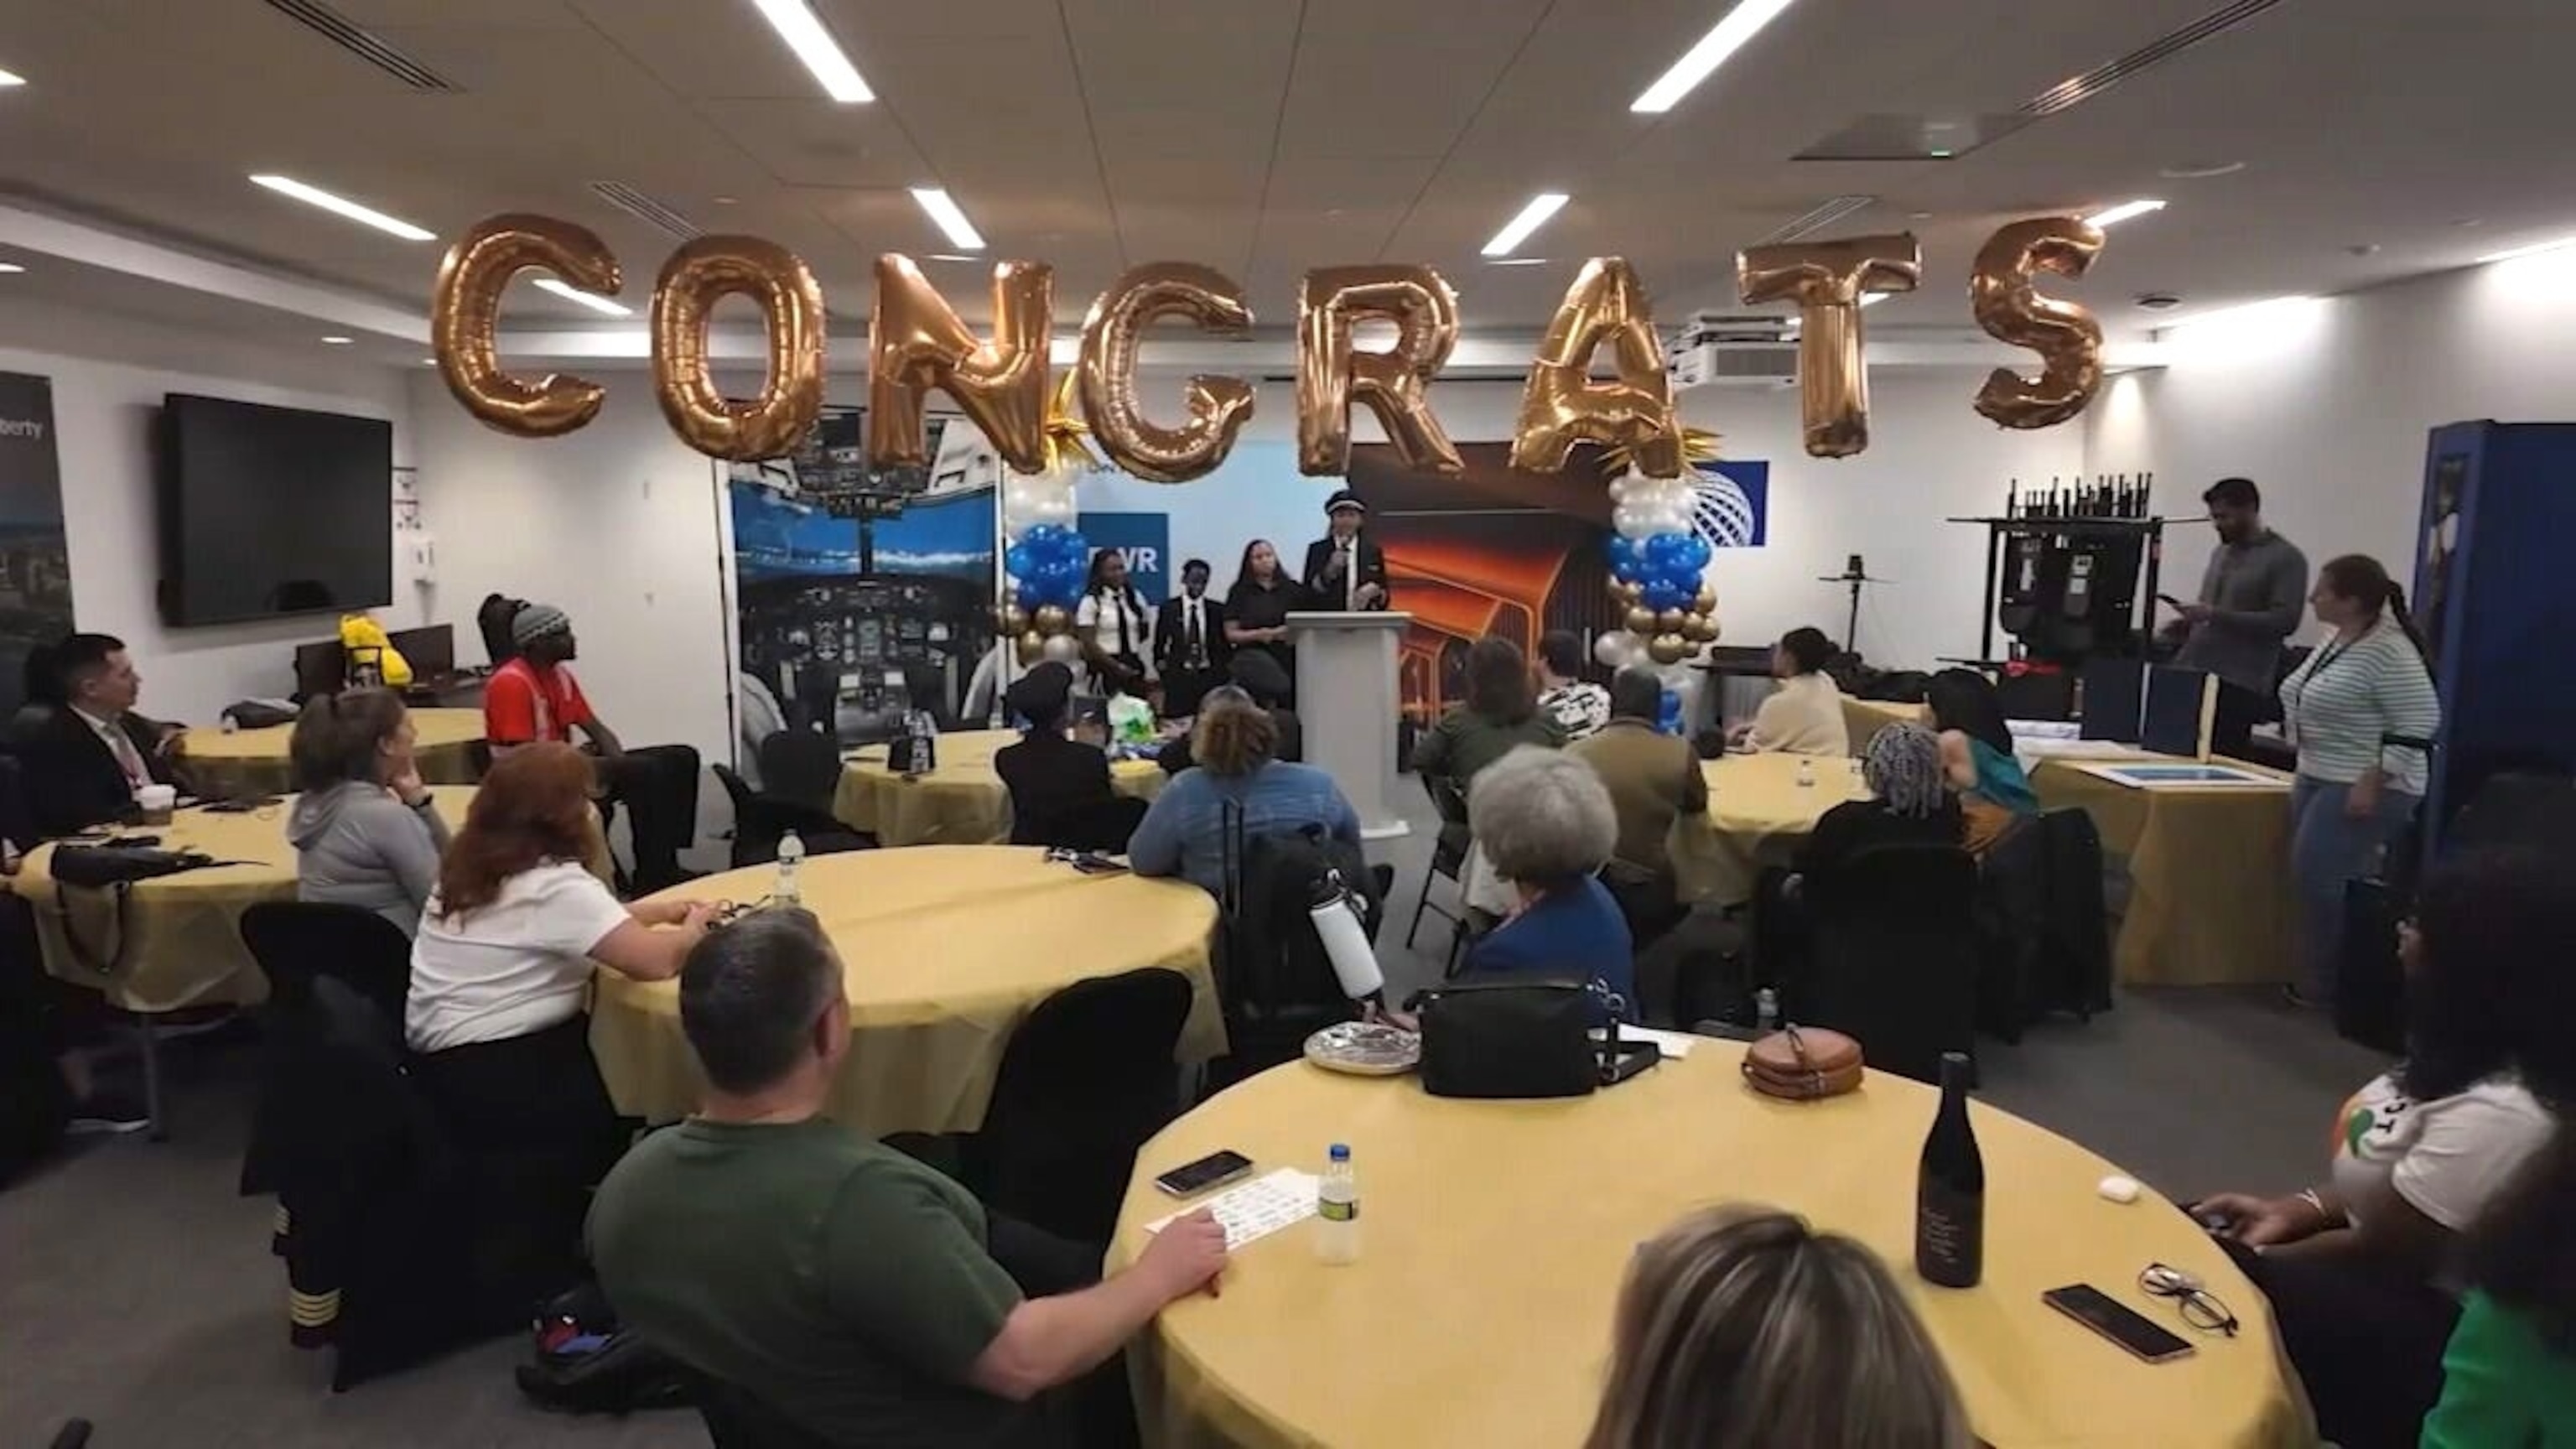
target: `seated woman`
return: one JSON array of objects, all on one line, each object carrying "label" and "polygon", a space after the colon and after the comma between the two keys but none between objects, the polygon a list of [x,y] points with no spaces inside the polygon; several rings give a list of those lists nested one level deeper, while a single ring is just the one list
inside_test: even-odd
[{"label": "seated woman", "polygon": [[1883,727],[1871,742],[1862,762],[1863,779],[1875,798],[1844,802],[1827,810],[1794,857],[1794,869],[1803,876],[1828,868],[1869,847],[1897,843],[1960,844],[1965,826],[1960,807],[1945,777],[1939,740],[1921,725],[1902,722]]},{"label": "seated woman", "polygon": [[1553,750],[1524,746],[1483,770],[1469,795],[1469,813],[1486,858],[1514,895],[1512,907],[1503,922],[1468,946],[1461,975],[1469,977],[1507,974],[1586,977],[1620,1000],[1622,1019],[1637,1019],[1633,941],[1624,914],[1597,872],[1612,858],[1617,840],[1617,817],[1608,793],[1589,763]]},{"label": "seated woman", "polygon": [[306,702],[289,741],[297,797],[286,835],[297,851],[298,898],[303,901],[355,905],[377,913],[413,936],[436,882],[450,832],[420,775],[415,756],[416,731],[399,696],[387,689],[369,688],[316,696]]},{"label": "seated woman", "polygon": [[[1274,657],[1262,651],[1246,650],[1233,656],[1226,667],[1229,680],[1269,714],[1276,736],[1275,758],[1288,762],[1302,762],[1302,721],[1285,705],[1290,693],[1288,678]],[[1175,775],[1195,765],[1190,733],[1184,732],[1169,740],[1157,754],[1158,765],[1168,775]]]},{"label": "seated woman", "polygon": [[1272,717],[1239,687],[1222,686],[1205,696],[1191,732],[1194,767],[1174,777],[1147,811],[1127,846],[1131,867],[1140,876],[1182,877],[1218,896],[1224,895],[1225,818],[1229,805],[1241,813],[1245,839],[1317,825],[1335,839],[1357,848],[1360,840],[1357,812],[1323,770],[1276,759],[1277,736]]},{"label": "seated woman", "polygon": [[1009,843],[1023,845],[1064,845],[1090,848],[1090,823],[1118,807],[1107,755],[1099,746],[1068,737],[1066,725],[1074,677],[1066,665],[1048,660],[1033,667],[1005,692],[1006,709],[1025,724],[1022,740],[995,753],[994,767],[1009,792],[1013,819]]},{"label": "seated woman", "polygon": [[1813,627],[1800,627],[1785,634],[1774,648],[1771,667],[1779,687],[1761,703],[1753,721],[1738,730],[1736,744],[1755,751],[1842,758],[1851,754],[1841,691],[1824,669],[1836,652],[1828,637]]},{"label": "seated woman", "polygon": [[2458,1297],[2464,1238],[2560,1128],[2550,1103],[2576,1103],[2576,973],[2576,894],[2566,890],[2564,865],[2536,852],[2500,851],[2456,856],[2427,874],[2414,924],[2398,933],[2411,1017],[2407,1060],[2364,1086],[2340,1111],[2330,1174],[2315,1186],[2277,1198],[2225,1192],[2202,1200],[2193,1212],[2217,1224],[2233,1255],[2271,1301],[2287,1354],[2307,1388],[2323,1436],[2350,1449],[2415,1444],[2418,1427],[2442,1390],[2442,1355],[2462,1312]]},{"label": "seated woman", "polygon": [[493,1269],[486,1292],[520,1305],[567,1285],[577,1270],[579,1234],[589,1192],[618,1157],[626,1138],[588,1047],[586,1006],[597,967],[645,981],[674,978],[715,911],[712,903],[650,902],[622,905],[581,861],[602,855],[591,762],[569,744],[534,742],[495,763],[446,853],[414,945],[405,1034],[415,1058],[413,1073],[455,1143],[473,1159],[480,1261]]},{"label": "seated woman", "polygon": [[1463,702],[1450,708],[1417,742],[1413,761],[1418,773],[1449,778],[1466,792],[1482,770],[1523,744],[1556,749],[1567,740],[1561,725],[1538,709],[1527,660],[1519,646],[1504,636],[1487,635],[1470,647],[1465,662],[1465,694]]},{"label": "seated woman", "polygon": [[2039,814],[2040,803],[2015,755],[2012,738],[1993,684],[1980,672],[1956,667],[1933,676],[1925,700],[1932,728],[1938,733],[1943,768],[1952,789],[1958,792],[1966,827],[1961,843],[1973,853],[1981,854],[2023,818]]},{"label": "seated woman", "polygon": [[1640,1247],[1630,1261],[1613,1324],[1612,1359],[1599,1410],[1583,1449],[1665,1449],[1669,1446],[1794,1444],[1812,1449],[1973,1449],[1978,1443],[1941,1356],[1886,1267],[1868,1248],[1840,1234],[1814,1234],[1798,1216],[1757,1207],[1704,1208]]},{"label": "seated woman", "polygon": [[2481,1449],[2495,1445],[2539,1446],[2550,1449],[2576,1444],[2576,1231],[2576,1128],[2563,1117],[2550,1145],[2529,1164],[2507,1196],[2478,1222],[2465,1253],[2469,1291],[2444,1355],[2442,1396],[2424,1423],[2420,1449]]}]

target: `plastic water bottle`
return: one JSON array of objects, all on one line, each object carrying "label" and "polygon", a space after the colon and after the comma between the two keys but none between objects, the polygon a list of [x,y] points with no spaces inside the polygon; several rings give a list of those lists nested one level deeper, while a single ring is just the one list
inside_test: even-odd
[{"label": "plastic water bottle", "polygon": [[1799,760],[1796,778],[1797,786],[1804,789],[1815,787],[1816,776],[1812,759],[1802,756]]},{"label": "plastic water bottle", "polygon": [[784,833],[779,842],[776,860],[776,877],[771,897],[778,905],[801,905],[801,888],[798,881],[799,869],[806,855],[805,845],[798,833],[791,828]]},{"label": "plastic water bottle", "polygon": [[1318,1220],[1314,1234],[1317,1260],[1326,1265],[1346,1265],[1357,1261],[1360,1254],[1359,1206],[1355,1174],[1348,1145],[1336,1143],[1329,1148],[1327,1167],[1319,1182]]},{"label": "plastic water bottle", "polygon": [[1756,1001],[1757,1020],[1756,1029],[1758,1034],[1767,1036],[1779,1028],[1779,1003],[1777,991],[1773,988],[1765,987],[1757,990]]}]

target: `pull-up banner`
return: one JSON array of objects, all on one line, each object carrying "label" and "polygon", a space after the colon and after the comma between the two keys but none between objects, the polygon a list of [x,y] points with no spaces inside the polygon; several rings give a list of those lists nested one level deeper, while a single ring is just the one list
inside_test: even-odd
[{"label": "pull-up banner", "polygon": [[25,659],[32,646],[60,639],[72,629],[72,603],[58,459],[49,378],[0,371],[0,714],[12,713],[22,703]]}]

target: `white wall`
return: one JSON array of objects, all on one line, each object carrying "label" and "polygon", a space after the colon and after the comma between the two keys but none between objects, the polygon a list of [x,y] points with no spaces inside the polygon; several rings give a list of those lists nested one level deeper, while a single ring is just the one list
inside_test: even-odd
[{"label": "white wall", "polygon": [[[398,370],[284,352],[115,317],[14,301],[0,305],[0,338],[42,340],[44,348],[0,346],[0,369],[50,377],[77,626],[125,639],[144,678],[143,709],[159,717],[211,722],[223,706],[241,698],[291,693],[293,647],[337,632],[329,616],[181,629],[163,626],[154,600],[159,569],[151,423],[166,393],[178,392],[389,419],[397,467],[413,461],[409,392]],[[430,622],[397,557],[394,606],[377,614],[392,629]]]},{"label": "white wall", "polygon": [[[2221,476],[2250,476],[2264,489],[2267,521],[2306,551],[2312,566],[2348,551],[2375,555],[2402,579],[2411,577],[2427,429],[2459,420],[2560,421],[2576,418],[2576,288],[2561,254],[2473,268],[2176,330],[2167,338],[2176,356],[2166,371],[2117,377],[2087,416],[2090,468],[2156,472],[2159,501],[2167,515],[2194,513],[2200,491]],[[2206,527],[2185,527],[2170,534],[2165,571],[2188,598],[2214,541]]]}]

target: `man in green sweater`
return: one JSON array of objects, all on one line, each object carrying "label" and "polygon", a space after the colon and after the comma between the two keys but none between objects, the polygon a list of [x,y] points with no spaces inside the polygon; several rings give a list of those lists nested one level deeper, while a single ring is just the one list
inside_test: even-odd
[{"label": "man in green sweater", "polygon": [[642,1141],[603,1182],[588,1221],[590,1248],[603,1287],[623,1322],[650,1342],[785,1423],[827,1443],[879,1447],[1068,1445],[1068,1410],[1051,1391],[1093,1372],[1170,1302],[1213,1285],[1226,1260],[1224,1229],[1205,1211],[1175,1220],[1149,1243],[1131,1268],[1102,1282],[1049,1296],[1015,1278],[995,1252],[1002,1229],[964,1188],[918,1161],[822,1117],[830,1083],[851,1041],[842,962],[807,911],[765,909],[713,932],[690,954],[680,980],[681,1024],[709,1086],[699,1115]]}]

